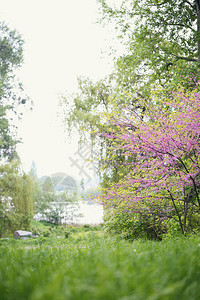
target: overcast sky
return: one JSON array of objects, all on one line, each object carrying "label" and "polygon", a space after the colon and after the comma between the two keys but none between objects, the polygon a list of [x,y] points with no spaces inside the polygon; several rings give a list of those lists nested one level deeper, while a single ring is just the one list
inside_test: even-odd
[{"label": "overcast sky", "polygon": [[108,56],[101,53],[108,48],[112,33],[96,24],[98,7],[95,0],[0,0],[0,19],[8,24],[10,28],[18,30],[22,35],[25,41],[24,52],[24,64],[20,72],[20,79],[23,83],[26,91],[34,103],[34,111],[25,113],[20,126],[20,134],[23,140],[23,144],[18,148],[20,153],[21,159],[25,170],[28,171],[33,160],[36,162],[39,176],[44,175],[50,175],[56,172],[64,172],[74,176],[79,176],[80,171],[77,166],[73,166],[70,157],[77,156],[77,138],[75,137],[71,143],[65,141],[63,130],[56,119],[56,114],[59,94],[65,91],[72,92],[76,90],[77,86],[76,80],[77,76],[82,75],[88,76],[96,80],[102,78],[111,72],[112,62]]}]

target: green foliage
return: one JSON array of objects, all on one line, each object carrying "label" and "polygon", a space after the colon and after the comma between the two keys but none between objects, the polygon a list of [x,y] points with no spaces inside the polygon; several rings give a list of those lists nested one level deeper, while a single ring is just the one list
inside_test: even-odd
[{"label": "green foliage", "polygon": [[64,108],[64,120],[65,120],[68,132],[70,133],[74,125],[75,125],[79,132],[83,140],[85,139],[84,132],[86,132],[92,135],[93,138],[96,135],[90,131],[97,129],[100,118],[97,114],[97,110],[106,111],[109,109],[109,98],[113,91],[112,84],[112,79],[108,78],[99,81],[95,83],[88,78],[78,77],[78,92],[73,95],[63,95],[61,99],[62,112]]},{"label": "green foliage", "polygon": [[21,229],[28,229],[30,224],[31,217],[33,216],[33,184],[30,176],[26,174],[20,170],[20,166],[18,162],[13,162],[13,163],[1,165],[0,168],[0,187],[1,191],[0,204],[0,235],[3,235],[14,232],[14,230]]},{"label": "green foliage", "polygon": [[185,79],[183,78],[191,73],[198,75],[200,56],[200,49],[199,45],[200,35],[200,30],[199,21],[200,23],[199,5],[198,1],[182,1],[178,2],[173,0],[167,1],[153,1],[121,0],[117,6],[114,5],[114,1],[100,0],[96,0],[99,2],[101,11],[101,21],[105,24],[106,22],[114,24],[115,29],[119,39],[126,47],[126,53],[116,60],[116,76],[117,80],[124,89],[130,93],[137,95],[134,99],[141,95],[145,98],[148,96],[148,88],[151,83],[158,83],[164,85],[172,83],[176,85]]},{"label": "green foliage", "polygon": [[177,220],[173,219],[167,219],[165,222],[165,224],[167,228],[167,234],[163,236],[164,239],[173,237],[180,236],[181,234],[181,232],[179,224]]},{"label": "green foliage", "polygon": [[1,299],[5,300],[24,299],[22,300],[65,299],[81,300],[100,299],[133,299],[176,300],[180,298],[184,300],[195,300],[200,297],[199,276],[199,263],[200,259],[199,242],[199,237],[181,238],[176,237],[162,242],[146,242],[139,240],[132,243],[114,238],[94,235],[87,239],[82,237],[78,240],[69,239],[55,239],[43,238],[32,240],[17,241],[12,239],[0,242],[0,260],[2,281],[0,281]]},{"label": "green foliage", "polygon": [[[78,93],[71,95],[62,96],[62,112],[64,115],[64,122],[69,133],[74,129],[78,130],[80,136],[80,140],[86,140],[91,147],[91,158],[95,163],[103,181],[103,186],[106,186],[106,181],[118,182],[122,176],[119,174],[126,174],[127,170],[122,171],[120,166],[123,162],[121,152],[116,150],[114,153],[109,153],[109,142],[102,136],[96,133],[110,132],[110,126],[109,122],[101,122],[101,113],[112,113],[116,118],[122,113],[123,109],[119,109],[120,104],[127,106],[132,110],[141,109],[143,114],[145,114],[146,106],[150,104],[150,99],[151,87],[156,84],[163,87],[167,88],[170,96],[173,90],[181,83],[187,89],[193,88],[198,79],[198,75],[200,56],[199,40],[200,32],[196,25],[199,22],[200,14],[198,15],[198,5],[185,1],[177,2],[173,0],[160,2],[153,1],[122,0],[115,4],[115,1],[97,0],[99,4],[101,13],[101,19],[100,23],[113,23],[117,36],[124,45],[126,49],[122,55],[114,59],[115,63],[113,71],[111,75],[94,83],[89,78],[78,78]],[[103,157],[105,156],[109,162],[110,168],[106,168],[102,171]],[[118,167],[114,166],[115,160],[118,160]],[[142,97],[143,103],[139,102]],[[190,78],[192,73],[193,79]]]},{"label": "green foliage", "polygon": [[66,187],[70,180],[74,183],[76,182],[70,176],[66,177],[66,182],[64,177],[56,176],[52,177],[45,176],[44,178],[40,179],[33,177],[34,185],[33,191],[34,199],[34,211],[35,215],[42,219],[50,222],[54,224],[59,224],[62,222],[63,218],[67,216],[68,221],[72,221],[78,210],[78,196],[76,190],[73,192],[65,190],[59,191],[61,186],[61,185]]},{"label": "green foliage", "polygon": [[43,192],[50,193],[54,191],[53,187],[53,183],[50,177],[47,177],[44,182],[42,188]]},{"label": "green foliage", "polygon": [[[56,224],[61,223],[62,220],[67,214],[69,219],[73,219],[78,207],[77,203],[78,201],[78,196],[74,187],[74,192],[67,190],[71,187],[76,186],[76,181],[70,176],[65,175],[67,174],[57,173],[50,177],[48,176],[43,176],[42,178],[38,178],[35,164],[33,163],[30,173],[33,183],[34,212],[36,218],[43,219],[44,222],[49,222],[49,224]],[[65,212],[63,215],[63,210]]]},{"label": "green foliage", "polygon": [[69,238],[69,237],[71,233],[70,231],[66,231],[65,234],[65,238]]},{"label": "green foliage", "polygon": [[[179,236],[181,233],[181,232],[178,219],[174,217],[175,218],[167,219],[164,222],[164,224],[166,228],[166,233],[167,234],[163,235],[164,240],[166,238],[170,238],[175,236]],[[196,212],[192,211],[189,220],[189,229],[185,235],[187,236],[191,234],[199,234],[200,232],[200,217],[198,212]],[[183,217],[182,218],[183,220]]]},{"label": "green foliage", "polygon": [[[62,109],[61,113],[63,116],[63,121],[66,127],[67,131],[69,135],[74,131],[78,131],[80,139],[80,147],[83,143],[87,143],[87,150],[91,152],[89,156],[90,160],[96,162],[100,161],[106,149],[105,143],[105,139],[98,136],[97,133],[101,131],[107,127],[107,124],[100,124],[101,117],[99,112],[108,112],[110,109],[110,104],[113,93],[113,85],[112,78],[110,77],[94,82],[88,78],[78,77],[78,90],[76,94],[70,95],[63,95],[61,99],[61,107]],[[89,157],[82,157],[86,159]]]},{"label": "green foliage", "polygon": [[125,239],[132,240],[140,238],[144,239],[157,240],[162,240],[163,234],[167,234],[167,225],[163,222],[161,217],[153,211],[147,214],[144,210],[144,214],[136,213],[125,212],[118,207],[109,211],[105,209],[104,216],[104,229],[109,233],[118,235]]},{"label": "green foliage", "polygon": [[117,147],[128,150],[124,153],[126,157],[136,155],[135,163],[131,165],[128,176],[124,176],[118,184],[110,184],[108,181],[108,188],[102,191],[102,195],[101,199],[106,209],[106,222],[108,229],[115,230],[114,223],[117,231],[128,236],[133,236],[138,230],[150,237],[156,236],[162,239],[162,234],[168,231],[171,235],[179,226],[182,233],[183,234],[199,230],[199,140],[197,139],[199,130],[198,124],[199,120],[199,95],[196,91],[184,93],[180,90],[173,94],[171,99],[164,89],[158,90],[151,94],[154,101],[146,112],[146,118],[141,118],[140,113],[125,114],[123,117],[113,121],[118,124],[119,129],[106,136],[112,140],[111,147],[111,151]]},{"label": "green foliage", "polygon": [[15,69],[20,67],[23,61],[23,42],[22,37],[18,34],[16,30],[10,30],[4,23],[0,22],[0,118],[0,159],[6,158],[10,161],[17,157],[16,149],[15,145],[19,142],[14,134],[15,128],[14,124],[11,125],[10,118],[15,119],[17,114],[18,117],[20,117],[22,113],[22,109],[18,109],[20,106],[25,104],[27,100],[27,96],[23,95],[23,87],[21,83],[18,83],[15,77]]},{"label": "green foliage", "polygon": [[[122,0],[117,2],[110,0],[98,0],[102,16],[101,21],[113,22],[118,36],[126,48],[125,53],[115,59],[115,66],[112,74],[105,79],[94,83],[88,79],[79,79],[79,90],[77,94],[70,97],[63,97],[64,115],[67,129],[70,133],[73,127],[78,129],[82,139],[90,139],[93,149],[92,158],[97,164],[102,180],[101,186],[109,191],[113,183],[122,182],[131,169],[126,166],[134,162],[137,155],[124,156],[125,148],[123,142],[118,141],[115,136],[109,141],[104,138],[102,132],[107,134],[118,133],[116,127],[110,124],[110,119],[120,120],[124,110],[123,118],[127,119],[132,112],[137,112],[141,120],[148,119],[146,111],[150,105],[157,110],[159,102],[155,97],[154,90],[161,87],[166,89],[165,96],[160,95],[164,101],[159,108],[161,112],[165,107],[166,111],[171,109],[165,104],[174,97],[173,92],[181,84],[187,92],[198,86],[200,54],[200,6],[198,1],[152,1]],[[139,208],[145,215],[130,214],[131,204],[127,203],[128,211],[124,212],[119,205],[113,214],[108,211],[106,217],[106,227],[113,232],[119,232],[126,238],[144,237],[153,238],[161,238],[167,230],[171,235],[176,229],[177,220],[174,216],[168,200],[159,204],[148,213],[148,206],[143,202]],[[180,199],[180,192],[173,199],[182,232],[198,231],[199,224],[192,215],[198,212],[193,210],[191,196],[187,205],[184,199]],[[125,203],[125,195],[131,195],[138,186],[130,185],[129,190],[125,184],[124,188],[118,188],[120,201]],[[152,198],[165,197],[162,193],[157,195],[154,191]],[[101,121],[103,113],[111,117],[106,120]],[[167,212],[167,223],[163,219],[162,212]],[[140,170],[137,173],[139,179],[145,177]],[[142,195],[148,196],[145,188]],[[125,131],[130,132],[132,128],[127,127]],[[186,195],[190,194],[185,189]],[[172,184],[176,179],[172,178]],[[115,209],[115,203],[111,203]],[[113,193],[117,192],[114,187]]]},{"label": "green foliage", "polygon": [[[122,151],[117,149],[115,150],[109,151],[110,142],[101,135],[102,132],[109,132],[113,130],[114,125],[109,122],[102,122],[102,116],[110,114],[116,117],[121,115],[122,111],[119,109],[119,105],[127,103],[131,100],[129,95],[125,95],[125,97],[119,95],[115,80],[111,75],[104,79],[94,82],[90,79],[78,78],[78,93],[71,95],[63,95],[61,100],[62,112],[64,115],[64,123],[69,134],[74,130],[78,131],[80,139],[80,146],[86,142],[88,154],[90,151],[90,158],[84,157],[87,161],[94,163],[96,171],[102,179],[103,185],[106,185],[106,181],[109,180],[115,182],[119,180],[122,176],[121,174],[127,172],[119,166],[125,161],[122,155]],[[110,167],[111,168],[104,168],[103,160],[106,156]],[[119,163],[117,168],[115,164],[116,160]],[[82,189],[83,187],[83,181],[82,183]]]},{"label": "green foliage", "polygon": [[90,227],[90,225],[86,224],[82,227],[85,229],[89,229]]}]

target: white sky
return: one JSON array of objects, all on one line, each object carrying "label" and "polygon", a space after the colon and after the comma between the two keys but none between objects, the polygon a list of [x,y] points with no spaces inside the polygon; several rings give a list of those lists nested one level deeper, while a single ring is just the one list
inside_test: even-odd
[{"label": "white sky", "polygon": [[95,0],[0,0],[0,20],[6,22],[11,29],[17,29],[22,35],[25,41],[24,52],[24,64],[20,72],[20,79],[24,85],[26,92],[34,102],[34,110],[25,114],[20,126],[20,134],[23,140],[23,144],[19,148],[20,155],[24,166],[25,171],[29,171],[31,163],[34,160],[37,166],[39,176],[44,175],[50,175],[56,172],[63,172],[76,177],[79,175],[79,169],[75,166],[71,167],[71,162],[69,158],[73,156],[77,150],[77,139],[75,136],[71,143],[65,141],[63,130],[56,119],[56,115],[58,100],[58,94],[64,91],[72,92],[76,90],[76,80],[77,76],[82,75],[89,76],[95,80],[101,78],[110,73],[112,64],[111,58],[106,58],[106,54],[102,55],[101,50],[105,50],[110,46],[111,32],[94,23],[97,19],[97,5]]}]

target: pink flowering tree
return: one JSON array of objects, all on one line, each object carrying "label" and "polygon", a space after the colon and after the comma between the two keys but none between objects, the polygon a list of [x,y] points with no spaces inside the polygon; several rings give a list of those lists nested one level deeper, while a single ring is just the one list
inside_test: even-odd
[{"label": "pink flowering tree", "polygon": [[147,106],[144,117],[139,111],[133,112],[124,109],[124,116],[117,120],[112,118],[116,129],[112,132],[103,134],[112,142],[113,153],[117,150],[122,150],[124,157],[124,168],[129,170],[127,175],[117,183],[112,183],[106,190],[102,191],[101,198],[107,213],[106,217],[108,221],[119,215],[118,222],[124,213],[126,217],[125,222],[137,221],[138,216],[145,218],[147,226],[152,227],[158,236],[161,233],[166,231],[166,220],[174,220],[178,224],[180,231],[184,234],[191,230],[194,217],[199,218],[200,208],[200,94],[194,91],[187,94],[183,92],[179,91],[170,96],[170,101],[164,92],[152,96],[151,105]]}]

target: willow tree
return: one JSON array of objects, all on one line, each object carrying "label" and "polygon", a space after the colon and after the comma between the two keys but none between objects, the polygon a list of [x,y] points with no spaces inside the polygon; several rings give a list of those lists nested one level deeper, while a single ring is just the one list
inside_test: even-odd
[{"label": "willow tree", "polygon": [[30,221],[33,215],[33,182],[31,177],[23,172],[18,161],[12,162],[13,163],[1,164],[0,167],[0,175],[1,173],[0,182],[0,192],[1,190],[0,199],[0,235],[4,235],[17,229],[29,229]]}]

